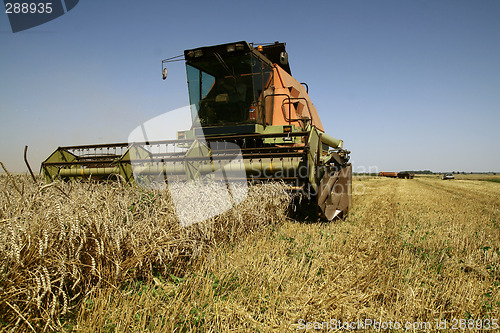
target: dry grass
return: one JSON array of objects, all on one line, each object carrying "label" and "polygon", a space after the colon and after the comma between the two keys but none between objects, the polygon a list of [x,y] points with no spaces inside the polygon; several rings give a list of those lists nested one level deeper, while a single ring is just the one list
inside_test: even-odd
[{"label": "dry grass", "polygon": [[[349,220],[329,224],[284,222],[283,196],[274,194],[279,188],[253,189],[259,192],[237,210],[211,222],[184,230],[170,222],[171,204],[166,193],[143,191],[118,184],[57,184],[69,197],[53,186],[41,190],[28,183],[27,179],[18,179],[19,188],[25,188],[23,197],[3,179],[1,201],[2,272],[0,303],[5,329],[18,325],[22,330],[30,330],[27,321],[37,330],[44,327],[62,330],[91,332],[192,331],[289,331],[301,328],[299,320],[322,322],[337,319],[344,321],[371,319],[388,322],[428,322],[434,326],[436,320],[448,320],[448,329],[453,319],[500,319],[500,183],[471,180],[443,181],[437,178],[420,177],[412,180],[380,178],[356,179],[353,210]],[[68,316],[58,317],[51,312],[62,314],[66,292]],[[79,256],[74,257],[83,241]],[[119,238],[119,248],[112,242]],[[71,289],[77,280],[76,290]]]},{"label": "dry grass", "polygon": [[468,180],[487,181],[500,183],[500,175],[495,174],[458,174],[454,175],[455,179],[460,180]]},{"label": "dry grass", "polygon": [[[455,178],[455,180],[464,180],[483,181],[500,182],[500,175],[496,174],[488,173],[483,174],[473,173],[471,174],[452,174]],[[418,178],[425,178],[442,179],[443,174],[416,174],[415,177]]]}]

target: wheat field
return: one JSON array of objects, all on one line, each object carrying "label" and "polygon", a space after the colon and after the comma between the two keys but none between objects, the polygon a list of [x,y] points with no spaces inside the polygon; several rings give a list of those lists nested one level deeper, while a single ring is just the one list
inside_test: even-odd
[{"label": "wheat field", "polygon": [[124,332],[248,332],[333,330],[333,323],[363,322],[368,330],[399,330],[398,324],[413,323],[409,331],[434,331],[439,323],[474,330],[493,326],[500,314],[500,185],[493,175],[493,181],[473,177],[444,181],[437,177],[417,177],[412,180],[354,176],[353,206],[348,219],[329,223],[295,221],[287,215],[288,197],[281,184],[251,187],[247,199],[221,216],[184,228],[177,221],[171,198],[167,191],[147,190],[121,183],[42,183],[36,186],[28,176],[3,176],[0,180],[0,325],[1,331]]}]

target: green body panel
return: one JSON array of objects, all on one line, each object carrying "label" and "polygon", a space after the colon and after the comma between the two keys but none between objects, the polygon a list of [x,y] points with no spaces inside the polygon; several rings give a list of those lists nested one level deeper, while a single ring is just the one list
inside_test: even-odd
[{"label": "green body panel", "polygon": [[[71,162],[76,160],[76,156],[64,150],[58,149],[52,153],[44,162]],[[57,176],[59,168],[56,166],[48,165],[44,165],[42,162],[42,171],[46,181],[53,181]]]},{"label": "green body panel", "polygon": [[[296,158],[290,158],[286,160],[282,159],[266,159],[244,160],[230,162],[220,161],[211,162],[207,161],[206,162],[168,163],[163,164],[155,163],[146,163],[142,166],[139,165],[134,167],[135,173],[143,175],[156,175],[164,173],[168,175],[186,175],[190,179],[195,179],[218,170],[254,172],[264,173],[269,175],[284,172],[291,172],[295,170],[299,167],[301,160]],[[62,177],[83,178],[87,178],[90,176],[100,176],[121,175],[125,177],[119,165],[115,167],[93,168],[62,168],[56,176]],[[188,168],[188,173],[185,172]]]},{"label": "green body panel", "polygon": [[60,170],[58,174],[61,177],[84,178],[87,178],[91,176],[108,176],[116,174],[120,174],[120,169],[117,165],[117,167],[89,168],[65,168]]},{"label": "green body panel", "polygon": [[[254,160],[246,160],[226,162],[220,162],[220,161],[201,163],[197,165],[196,172],[187,174],[188,177],[192,179],[220,170],[238,172],[240,171],[265,173],[270,175],[285,172],[289,172],[295,170],[299,167],[301,161],[297,159],[281,160],[263,159],[258,159]],[[182,163],[172,164],[169,163],[165,164],[148,164],[144,166],[138,166],[134,168],[136,172],[142,175],[156,175],[164,173],[168,175],[185,175],[185,167]]]},{"label": "green body panel", "polygon": [[[260,124],[245,124],[245,125],[225,127],[208,127],[203,129],[203,136],[209,137],[212,135],[226,135],[249,134],[251,133],[256,134],[279,134],[284,133],[284,128],[289,127],[291,132],[297,132],[301,130],[296,125],[283,125],[271,126],[273,125],[264,126]],[[177,132],[177,139],[194,139],[200,136],[202,133],[200,128],[196,128],[188,130]],[[297,137],[288,139],[281,138],[265,139],[263,143],[270,144],[280,144],[301,143],[300,138]]]},{"label": "green body panel", "polygon": [[[203,174],[202,170],[206,162],[210,161],[211,152],[209,148],[206,143],[195,140],[184,157],[188,158],[184,164],[185,172],[187,178],[193,180],[198,178]],[[211,170],[207,172],[213,172],[213,165],[211,162],[209,166],[205,166]],[[192,157],[194,159],[188,159]],[[165,170],[165,172],[170,173]]]},{"label": "green body panel", "polygon": [[338,139],[336,139],[324,133],[323,133],[321,137],[321,142],[333,148],[343,148],[343,141]]},{"label": "green body panel", "polygon": [[309,169],[309,182],[315,191],[317,190],[317,183],[316,179],[317,175],[316,173],[318,161],[320,155],[318,149],[321,149],[320,139],[320,135],[316,128],[311,128],[308,143],[308,152],[307,156]]},{"label": "green body panel", "polygon": [[124,177],[127,182],[134,182],[134,175],[131,161],[140,160],[149,158],[150,154],[148,151],[139,145],[131,145],[127,151],[119,160],[118,164],[119,170],[119,174]]}]

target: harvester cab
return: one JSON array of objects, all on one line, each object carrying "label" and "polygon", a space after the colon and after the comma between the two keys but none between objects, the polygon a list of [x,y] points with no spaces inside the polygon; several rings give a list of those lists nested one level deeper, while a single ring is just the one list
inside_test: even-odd
[{"label": "harvester cab", "polygon": [[[256,47],[244,41],[233,43],[197,48],[184,51],[191,111],[192,127],[177,132],[177,140],[124,144],[60,147],[41,164],[45,178],[107,179],[110,175],[117,174],[132,182],[136,175],[163,175],[167,181],[168,175],[175,175],[186,180],[211,174],[216,163],[223,164],[225,170],[241,172],[250,183],[284,181],[290,190],[301,192],[308,206],[314,208],[322,218],[328,220],[347,215],[351,200],[351,166],[349,162],[349,151],[343,149],[343,142],[326,134],[316,109],[308,96],[307,85],[300,83],[291,76],[285,44],[280,42]],[[184,147],[184,153],[168,153],[174,150],[165,148],[164,152],[148,149],[153,145]],[[200,155],[189,153],[195,150],[209,155],[209,163],[192,163],[200,159]],[[237,163],[230,162],[235,153],[236,146],[243,159]],[[162,162],[153,165],[139,164],[141,160]],[[164,80],[167,76],[166,59],[162,62]],[[114,149],[114,154],[106,154],[110,149]]]},{"label": "harvester cab", "polygon": [[[256,48],[243,41],[235,43],[206,47],[185,51],[184,56],[186,63],[190,104],[192,108],[193,121],[197,121],[211,134],[219,133],[228,134],[227,127],[236,125],[241,127],[233,130],[239,133],[260,133],[267,125],[292,125],[303,130],[309,125],[315,126],[323,132],[323,127],[315,109],[306,92],[304,87],[292,78],[284,43],[277,43]],[[226,129],[215,129],[222,126]]]}]

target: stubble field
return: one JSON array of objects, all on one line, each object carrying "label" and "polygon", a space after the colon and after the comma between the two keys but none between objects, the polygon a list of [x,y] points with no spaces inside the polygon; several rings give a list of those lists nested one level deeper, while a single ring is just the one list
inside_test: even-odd
[{"label": "stubble field", "polygon": [[245,331],[303,331],[307,328],[333,329],[335,323],[374,323],[364,329],[375,330],[376,325],[411,325],[410,330],[437,330],[436,322],[458,327],[493,328],[500,313],[500,178],[491,176],[492,182],[468,176],[446,182],[437,177],[418,177],[412,180],[365,177],[354,177],[353,207],[348,220],[331,223],[297,222],[286,217],[287,196],[279,185],[252,188],[246,201],[219,217],[185,228],[179,227],[169,193],[142,189],[117,182],[108,184],[63,183],[35,185],[27,176],[0,176],[0,328],[5,331],[139,332],[148,331],[208,332]]}]

